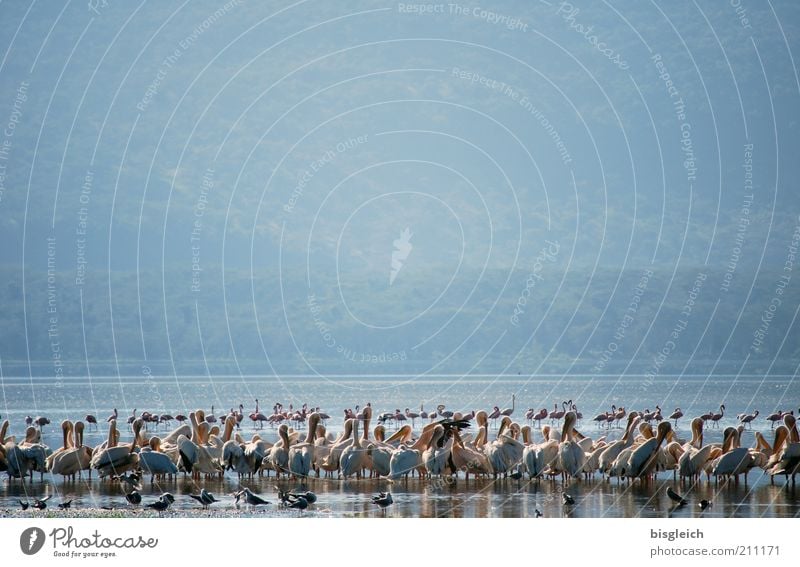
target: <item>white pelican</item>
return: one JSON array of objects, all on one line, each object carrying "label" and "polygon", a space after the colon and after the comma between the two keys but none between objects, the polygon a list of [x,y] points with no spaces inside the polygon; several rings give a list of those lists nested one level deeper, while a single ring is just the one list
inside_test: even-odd
[{"label": "white pelican", "polygon": [[176,465],[168,455],[160,451],[161,441],[158,437],[154,436],[149,440],[148,446],[140,450],[139,455],[139,467],[146,473],[151,473],[151,484],[153,484],[156,476],[162,478],[166,475],[170,476],[177,474],[178,470]]},{"label": "white pelican", "polygon": [[729,479],[732,475],[737,483],[739,474],[745,474],[745,483],[747,479],[747,472],[753,463],[753,459],[748,448],[739,447],[739,431],[735,428],[726,428],[724,433],[725,437],[723,444],[723,454],[712,463],[711,470],[711,474],[716,477],[722,476]]},{"label": "white pelican", "polygon": [[288,464],[289,460],[288,458],[290,442],[288,431],[288,425],[282,423],[278,429],[278,433],[280,440],[273,445],[268,456],[271,468],[276,472],[276,476],[280,477],[281,473],[289,473]]},{"label": "white pelican", "polygon": [[444,427],[440,425],[436,425],[427,449],[422,454],[422,461],[429,476],[441,476],[448,473],[451,454],[452,440],[444,441],[445,431]]},{"label": "white pelican", "polygon": [[643,478],[650,474],[655,468],[661,445],[667,435],[672,429],[671,423],[667,421],[659,423],[656,437],[648,439],[633,451],[629,459],[628,467],[624,472],[625,476],[632,479]]},{"label": "white pelican", "polygon": [[308,430],[305,442],[296,444],[291,447],[288,454],[288,468],[290,473],[296,477],[307,477],[313,469],[316,432],[320,417],[318,413],[312,413],[308,418]]},{"label": "white pelican", "polygon": [[92,457],[90,464],[91,468],[98,471],[98,477],[103,478],[112,475],[116,475],[135,468],[138,464],[138,456],[135,452],[136,444],[136,440],[142,427],[142,421],[138,419],[132,423],[134,435],[134,439],[129,446],[117,446],[116,420],[110,421],[108,441],[105,448],[95,453]]},{"label": "white pelican", "polygon": [[[543,429],[543,441],[539,444],[532,443],[524,447],[523,454],[523,462],[530,478],[539,478],[547,470],[552,468],[558,458],[558,442],[554,440],[549,439],[550,427],[545,425]],[[523,427],[523,435],[526,433]]]},{"label": "white pelican", "polygon": [[353,438],[353,443],[342,451],[340,459],[340,474],[344,479],[354,475],[360,480],[364,468],[365,452],[361,445],[361,441],[358,436],[359,425],[357,420],[352,424]]},{"label": "white pelican", "polygon": [[499,474],[508,474],[521,461],[524,448],[523,444],[504,432],[512,425],[511,418],[504,416],[501,422],[496,440],[487,444],[484,448],[484,452],[492,468],[492,472],[495,477]]},{"label": "white pelican", "polygon": [[585,455],[584,451],[578,443],[573,439],[573,431],[575,422],[577,418],[575,412],[569,411],[564,417],[564,422],[562,430],[561,441],[558,448],[558,459],[556,463],[558,470],[562,472],[568,477],[578,477],[583,468],[585,459]]},{"label": "white pelican", "polygon": [[609,444],[600,454],[598,463],[598,467],[602,474],[608,474],[613,464],[623,450],[631,446],[634,440],[634,431],[640,419],[636,412],[631,412],[628,416],[626,428],[622,438]]}]

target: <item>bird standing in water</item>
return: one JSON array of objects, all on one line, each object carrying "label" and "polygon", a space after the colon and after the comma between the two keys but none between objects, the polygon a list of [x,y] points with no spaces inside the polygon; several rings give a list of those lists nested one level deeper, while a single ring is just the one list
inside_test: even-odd
[{"label": "bird standing in water", "polygon": [[383,513],[385,516],[387,507],[393,504],[393,500],[392,496],[390,492],[382,492],[378,495],[372,497],[372,502],[378,505],[383,511]]},{"label": "bird standing in water", "polygon": [[687,505],[688,501],[684,499],[681,495],[672,489],[671,487],[667,486],[666,491],[667,496],[674,502],[676,503],[677,507],[681,507]]}]

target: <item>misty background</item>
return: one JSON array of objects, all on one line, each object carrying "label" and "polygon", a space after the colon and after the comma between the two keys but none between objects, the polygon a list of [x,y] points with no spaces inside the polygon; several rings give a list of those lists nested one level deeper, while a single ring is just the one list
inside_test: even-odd
[{"label": "misty background", "polygon": [[0,370],[5,378],[140,374],[145,366],[158,374],[353,375],[444,373],[530,374],[795,374],[800,360],[800,269],[796,255],[800,243],[798,30],[800,6],[792,2],[492,2],[435,5],[423,14],[411,4],[386,2],[109,2],[1,3],[0,54]]}]

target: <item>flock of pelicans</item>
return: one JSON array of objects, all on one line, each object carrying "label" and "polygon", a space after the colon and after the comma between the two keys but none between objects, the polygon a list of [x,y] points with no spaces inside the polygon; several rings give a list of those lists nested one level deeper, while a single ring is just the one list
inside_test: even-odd
[{"label": "flock of pelicans", "polygon": [[[257,410],[249,415],[254,429],[268,422],[277,428],[277,441],[271,442],[262,437],[260,428],[245,440],[241,428],[243,408],[218,417],[200,410],[189,413],[179,426],[163,436],[148,433],[148,424],[169,422],[147,413],[127,418],[133,438],[122,443],[117,410],[108,418],[108,437],[95,447],[84,445],[84,421],[62,421],[63,445],[53,451],[41,441],[42,417],[27,426],[23,440],[8,436],[8,419],[0,427],[0,469],[12,480],[47,473],[73,480],[84,473],[123,483],[129,504],[141,505],[141,477],[148,474],[152,483],[183,474],[196,479],[221,477],[230,470],[241,479],[266,475],[301,480],[312,476],[343,479],[380,478],[393,483],[417,475],[421,478],[464,476],[468,478],[562,478],[564,482],[599,475],[628,482],[646,482],[659,472],[673,470],[673,477],[698,483],[702,477],[738,481],[756,467],[772,477],[783,475],[793,483],[800,470],[800,436],[793,411],[769,416],[774,432],[770,441],[756,430],[754,447],[741,447],[741,434],[759,413],[738,415],[738,426],[725,427],[721,443],[704,443],[704,426],[719,427],[725,408],[691,420],[691,439],[681,439],[676,432],[681,409],[663,417],[660,410],[630,411],[615,407],[592,418],[599,428],[625,423],[623,436],[612,442],[603,435],[594,439],[575,427],[583,417],[571,401],[556,404],[554,412],[528,410],[524,415],[529,424],[513,422],[514,400],[507,410],[452,412],[440,405],[434,415],[398,410],[377,415],[374,430],[372,405],[345,411],[344,428],[337,437],[327,432],[325,422],[329,417],[317,408],[286,411],[277,403],[270,417]],[[282,506],[303,510],[317,499],[311,491],[277,492]],[[268,503],[247,487],[233,494],[235,502],[255,506]],[[159,512],[167,510],[175,499],[167,492],[147,506]],[[206,508],[218,500],[204,489],[191,496]],[[384,509],[393,503],[390,492],[381,492],[371,500]],[[670,488],[667,495],[679,505],[686,502]],[[46,499],[33,501],[34,508],[46,508]],[[389,420],[396,424],[391,436],[387,430]],[[415,432],[416,419],[423,419],[422,428]],[[97,420],[88,415],[86,421],[97,426]]]}]

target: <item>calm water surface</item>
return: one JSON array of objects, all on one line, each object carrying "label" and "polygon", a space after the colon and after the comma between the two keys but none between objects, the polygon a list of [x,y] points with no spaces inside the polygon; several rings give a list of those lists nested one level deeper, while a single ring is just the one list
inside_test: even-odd
[{"label": "calm water surface", "polygon": [[[706,430],[706,442],[719,441],[723,427],[737,424],[735,414],[759,410],[760,416],[752,425],[771,439],[770,425],[762,418],[777,408],[798,410],[800,387],[789,377],[660,377],[650,384],[641,377],[514,377],[468,376],[333,378],[305,377],[277,378],[237,377],[169,377],[127,376],[62,381],[3,377],[0,414],[11,421],[10,435],[23,433],[25,416],[47,416],[52,423],[44,432],[45,441],[52,449],[61,445],[59,422],[64,419],[83,419],[87,412],[96,415],[101,423],[99,431],[87,431],[85,442],[90,445],[102,442],[106,418],[116,406],[123,421],[134,410],[176,414],[213,406],[218,417],[242,403],[248,415],[259,398],[262,413],[269,414],[274,403],[317,406],[334,417],[327,424],[330,432],[342,429],[342,410],[371,402],[376,413],[409,407],[416,411],[422,403],[429,411],[442,402],[453,411],[510,407],[512,393],[518,397],[514,417],[522,423],[527,407],[542,408],[571,398],[588,418],[615,405],[640,410],[660,405],[665,416],[680,406],[686,416],[678,425],[678,435],[688,437],[689,418],[726,405],[726,415],[718,430]],[[773,487],[759,469],[749,474],[748,484],[715,486],[713,482],[677,488],[695,504],[675,511],[664,493],[664,485],[672,482],[672,472],[662,473],[656,483],[627,485],[600,480],[572,481],[565,489],[561,482],[497,480],[411,480],[392,484],[379,480],[346,481],[309,479],[308,488],[318,493],[319,501],[305,515],[330,516],[382,516],[370,501],[370,494],[390,488],[396,501],[386,515],[400,517],[533,517],[536,508],[547,517],[685,517],[702,515],[696,503],[703,498],[714,501],[714,507],[702,513],[703,517],[800,517],[800,495],[780,478]],[[123,493],[117,483],[80,480],[66,483],[46,475],[43,482],[37,476],[33,484],[3,481],[0,485],[0,513],[18,513],[17,499],[54,494],[49,510],[63,499],[74,498],[77,509],[125,508]],[[147,502],[166,489],[179,496],[174,508],[180,514],[201,514],[196,503],[185,495],[200,489],[191,479],[181,478],[155,487],[145,481],[143,493]],[[235,509],[230,495],[238,486],[238,478],[230,473],[222,480],[205,481],[201,484],[224,501],[215,505],[216,514],[249,514]],[[275,477],[243,482],[274,502]],[[622,431],[601,432],[587,419],[577,427],[588,436],[618,438]],[[578,505],[567,511],[560,501],[564,490],[574,497]],[[246,417],[241,433],[248,438],[254,431]],[[262,514],[300,515],[296,512],[267,509]],[[748,429],[742,443],[749,446],[755,441]],[[274,431],[267,425],[262,435],[274,440]],[[129,434],[122,425],[123,441]]]}]

